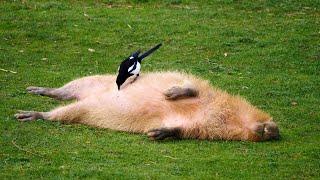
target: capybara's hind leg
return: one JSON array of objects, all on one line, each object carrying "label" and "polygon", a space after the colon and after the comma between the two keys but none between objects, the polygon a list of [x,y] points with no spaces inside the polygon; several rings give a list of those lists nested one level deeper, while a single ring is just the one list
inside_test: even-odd
[{"label": "capybara's hind leg", "polygon": [[18,113],[14,116],[20,121],[30,121],[40,119],[54,121],[74,122],[76,122],[80,121],[82,117],[86,112],[82,103],[76,102],[78,103],[69,104],[69,105],[57,108],[49,112],[45,112],[27,111],[18,111]]},{"label": "capybara's hind leg", "polygon": [[71,90],[65,87],[57,88],[52,88],[38,87],[30,86],[32,87],[28,87],[27,90],[29,93],[38,95],[47,96],[55,99],[62,100],[69,100],[77,98],[75,92],[69,91]]},{"label": "capybara's hind leg", "polygon": [[15,114],[15,118],[19,120],[20,121],[30,121],[38,119],[47,119],[49,118],[49,114],[48,112],[44,112],[28,111],[19,111],[17,112],[19,113]]},{"label": "capybara's hind leg", "polygon": [[58,88],[54,88],[34,87],[28,87],[27,90],[29,93],[46,96],[54,98],[60,100],[65,100],[76,99],[78,100],[83,99],[93,94],[94,95],[101,91],[105,90],[111,87],[114,81],[114,77],[110,76],[88,76],[90,77],[86,77],[75,80],[68,83],[62,87]]}]

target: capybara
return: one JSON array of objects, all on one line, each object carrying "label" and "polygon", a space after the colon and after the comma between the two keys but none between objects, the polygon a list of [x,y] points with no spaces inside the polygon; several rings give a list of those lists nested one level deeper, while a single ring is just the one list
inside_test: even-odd
[{"label": "capybara", "polygon": [[129,81],[122,85],[120,90],[117,88],[115,75],[99,75],[86,77],[75,80],[59,88],[27,87],[29,93],[52,97],[61,100],[68,100],[75,99],[76,101],[68,105],[56,108],[49,112],[21,111],[14,116],[21,121],[28,121],[37,119],[41,119],[53,121],[61,121],[71,123],[79,123],[102,128],[138,133],[146,133],[152,140],[160,140],[168,138],[175,139],[184,139],[188,138],[214,140],[227,140],[260,141],[279,139],[279,130],[276,124],[270,115],[257,108],[249,103],[244,99],[238,96],[231,95],[226,92],[211,86],[209,82],[189,74],[178,72],[155,72],[149,73],[141,74],[133,83]]}]

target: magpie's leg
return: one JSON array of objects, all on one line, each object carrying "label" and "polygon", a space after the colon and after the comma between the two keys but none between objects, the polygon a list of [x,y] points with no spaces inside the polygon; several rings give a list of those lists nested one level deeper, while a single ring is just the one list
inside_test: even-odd
[{"label": "magpie's leg", "polygon": [[138,73],[132,80],[130,83],[134,83],[137,79],[139,75]]},{"label": "magpie's leg", "polygon": [[168,89],[164,92],[164,95],[167,100],[174,100],[186,98],[193,97],[197,97],[199,93],[197,92],[199,91],[191,86],[179,87],[181,86],[174,86]]},{"label": "magpie's leg", "polygon": [[167,138],[181,139],[182,137],[182,129],[180,128],[160,128],[158,129],[154,129],[150,130],[147,134],[148,135],[150,139],[155,140],[163,140]]}]

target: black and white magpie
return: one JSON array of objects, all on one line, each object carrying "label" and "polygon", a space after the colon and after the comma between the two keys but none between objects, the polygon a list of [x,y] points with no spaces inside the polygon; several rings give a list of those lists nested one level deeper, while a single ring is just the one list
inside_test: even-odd
[{"label": "black and white magpie", "polygon": [[162,44],[161,43],[157,45],[144,53],[140,56],[139,57],[140,51],[140,50],[137,51],[133,53],[120,64],[118,71],[118,75],[116,81],[117,87],[118,85],[118,90],[120,90],[120,87],[129,77],[134,75],[139,76],[139,75],[141,68],[141,62],[144,58],[148,56],[159,48]]}]

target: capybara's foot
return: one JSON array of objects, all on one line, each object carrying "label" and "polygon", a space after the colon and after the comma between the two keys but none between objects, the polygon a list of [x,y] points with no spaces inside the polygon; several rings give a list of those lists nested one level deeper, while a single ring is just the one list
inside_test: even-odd
[{"label": "capybara's foot", "polygon": [[28,93],[39,95],[46,96],[48,96],[52,90],[51,88],[37,87],[31,86],[26,89]]},{"label": "capybara's foot", "polygon": [[173,138],[177,139],[181,138],[181,129],[179,128],[158,128],[160,129],[155,129],[151,130],[146,134],[148,135],[150,139],[155,140],[163,140],[167,138]]},{"label": "capybara's foot", "polygon": [[168,100],[175,100],[181,98],[194,97],[198,95],[198,93],[195,89],[189,88],[183,88],[178,86],[174,86],[168,89],[164,92],[165,98]]},{"label": "capybara's foot", "polygon": [[75,97],[73,94],[66,90],[62,89],[51,88],[39,87],[38,87],[31,86],[27,88],[27,90],[29,93],[37,95],[46,96],[59,100],[67,100],[74,99]]},{"label": "capybara's foot", "polygon": [[280,139],[280,134],[278,126],[273,122],[271,121],[268,122],[260,123],[256,126],[255,131],[258,136],[258,140],[262,141],[271,140],[276,140]]},{"label": "capybara's foot", "polygon": [[45,119],[45,113],[43,112],[27,111],[18,111],[18,113],[14,115],[17,120],[22,121],[30,121],[38,119]]}]

